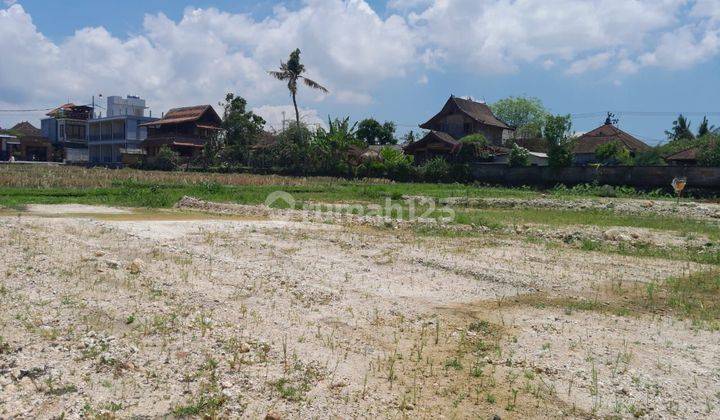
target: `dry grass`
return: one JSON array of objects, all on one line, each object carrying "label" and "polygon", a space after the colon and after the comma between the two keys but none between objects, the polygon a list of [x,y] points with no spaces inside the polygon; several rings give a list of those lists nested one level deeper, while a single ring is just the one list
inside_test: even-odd
[{"label": "dry grass", "polygon": [[142,171],[130,169],[87,168],[74,166],[56,166],[18,165],[0,165],[0,187],[32,188],[106,188],[125,182],[164,184],[193,185],[212,183],[234,186],[259,185],[286,185],[299,186],[311,184],[340,182],[335,178],[311,177],[293,177],[269,175],[243,174],[239,173],[229,174],[185,172]]}]

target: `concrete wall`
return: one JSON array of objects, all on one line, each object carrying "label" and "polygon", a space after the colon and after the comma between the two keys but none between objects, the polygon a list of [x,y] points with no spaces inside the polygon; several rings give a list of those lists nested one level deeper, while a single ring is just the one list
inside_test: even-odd
[{"label": "concrete wall", "polygon": [[556,169],[549,167],[524,167],[512,168],[505,165],[471,164],[471,172],[477,181],[510,186],[529,186],[552,187],[558,184],[573,185],[596,182],[616,186],[630,186],[641,189],[670,188],[670,183],[674,177],[687,177],[687,188],[720,191],[720,167],[696,167],[662,166],[631,167],[617,166],[596,168],[587,166],[580,166]]}]

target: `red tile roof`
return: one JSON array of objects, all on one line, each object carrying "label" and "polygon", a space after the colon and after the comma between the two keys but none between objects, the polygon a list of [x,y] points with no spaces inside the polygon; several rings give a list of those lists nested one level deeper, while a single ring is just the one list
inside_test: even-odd
[{"label": "red tile roof", "polygon": [[666,161],[692,161],[697,160],[699,151],[699,147],[692,147],[687,149],[680,151],[670,155],[665,158]]}]

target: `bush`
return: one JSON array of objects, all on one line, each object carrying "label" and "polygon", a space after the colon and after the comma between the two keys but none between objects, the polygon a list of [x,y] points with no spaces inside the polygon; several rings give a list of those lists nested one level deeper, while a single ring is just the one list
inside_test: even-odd
[{"label": "bush", "polygon": [[382,165],[384,169],[384,175],[391,179],[398,181],[409,181],[413,176],[413,156],[409,155],[405,155],[402,151],[389,147],[385,147],[380,150],[380,156],[382,160]]},{"label": "bush", "polygon": [[450,180],[450,165],[443,157],[436,157],[429,160],[419,167],[419,172],[422,179],[431,182],[446,182]]},{"label": "bush", "polygon": [[705,166],[720,166],[720,141],[713,141],[702,147],[701,147],[699,152],[698,159],[699,164]]},{"label": "bush", "polygon": [[530,162],[530,155],[528,150],[515,144],[513,144],[509,157],[509,166],[516,167],[529,166]]},{"label": "bush", "polygon": [[166,146],[162,146],[159,150],[157,155],[153,157],[146,157],[142,164],[142,169],[150,170],[173,171],[178,169],[180,165],[180,158],[178,153]]}]

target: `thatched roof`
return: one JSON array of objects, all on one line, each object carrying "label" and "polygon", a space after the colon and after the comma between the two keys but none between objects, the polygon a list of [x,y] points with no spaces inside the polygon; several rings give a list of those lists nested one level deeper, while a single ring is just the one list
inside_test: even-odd
[{"label": "thatched roof", "polygon": [[465,115],[479,123],[491,126],[499,127],[505,129],[512,130],[512,128],[494,115],[490,107],[485,104],[466,99],[459,98],[451,95],[441,111],[425,123],[420,125],[421,128],[428,129],[432,129],[435,124],[442,118],[452,114],[461,113]]},{"label": "thatched roof", "polygon": [[176,124],[186,122],[194,122],[199,120],[206,116],[215,124],[207,126],[206,124],[205,128],[219,129],[222,121],[211,105],[200,105],[196,106],[174,108],[168,111],[161,119],[143,124],[140,126],[153,126],[169,124]]},{"label": "thatched roof", "polygon": [[575,154],[595,153],[596,149],[600,146],[611,142],[616,141],[625,146],[630,152],[642,152],[650,150],[652,148],[640,140],[623,131],[611,124],[606,124],[584,134],[578,138],[572,152]]}]

